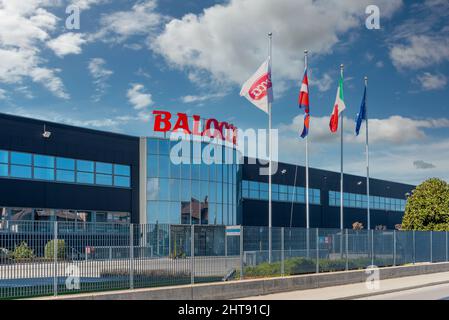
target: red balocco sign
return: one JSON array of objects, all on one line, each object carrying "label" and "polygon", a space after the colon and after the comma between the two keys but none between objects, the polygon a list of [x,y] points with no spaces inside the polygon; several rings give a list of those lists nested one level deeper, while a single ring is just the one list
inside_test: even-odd
[{"label": "red balocco sign", "polygon": [[192,115],[193,121],[192,126],[189,126],[189,122],[187,114],[177,112],[175,120],[170,112],[154,110],[153,112],[154,118],[154,126],[153,130],[156,132],[176,132],[181,130],[186,134],[200,136],[205,136],[211,138],[218,138],[224,141],[227,141],[237,145],[237,128],[233,125],[227,122],[220,122],[214,118],[206,119],[203,128],[200,128],[201,124],[201,117],[198,115]]}]

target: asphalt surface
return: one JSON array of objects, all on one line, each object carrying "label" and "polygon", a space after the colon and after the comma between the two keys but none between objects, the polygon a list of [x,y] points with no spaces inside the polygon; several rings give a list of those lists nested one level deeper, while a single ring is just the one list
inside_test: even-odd
[{"label": "asphalt surface", "polygon": [[441,284],[443,285],[438,285],[409,290],[407,290],[386,294],[376,295],[359,299],[360,300],[449,300],[449,284]]}]

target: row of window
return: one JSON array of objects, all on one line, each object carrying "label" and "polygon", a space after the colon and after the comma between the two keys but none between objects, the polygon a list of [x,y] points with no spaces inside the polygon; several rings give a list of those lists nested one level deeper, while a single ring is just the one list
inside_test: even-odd
[{"label": "row of window", "polygon": [[[405,211],[406,200],[400,199],[383,197],[375,196],[370,196],[370,209],[403,212]],[[344,207],[357,208],[362,208],[366,209],[368,206],[368,200],[367,195],[350,193],[343,193],[343,203]],[[329,206],[340,206],[340,192],[334,191],[329,191]]]},{"label": "row of window", "polygon": [[171,178],[176,179],[197,180],[206,181],[220,181],[231,182],[236,179],[238,165],[216,164],[174,164],[171,160],[169,156],[163,155],[148,155],[147,160],[147,176],[150,177]]},{"label": "row of window", "polygon": [[53,181],[68,183],[90,184],[120,187],[130,187],[130,166],[108,163],[42,155],[19,152],[0,150],[0,177],[5,177],[36,180]]},{"label": "row of window", "polygon": [[4,207],[0,207],[0,222],[4,223],[8,221],[12,222],[25,221],[54,221],[63,222],[86,223],[130,223],[130,214],[126,212],[112,212],[81,210],[51,209],[18,208]]},{"label": "row of window", "polygon": [[234,225],[236,222],[236,206],[229,204],[209,203],[193,199],[190,201],[175,202],[171,201],[147,201],[147,212],[148,222],[153,224],[157,223],[162,224],[166,223],[175,224],[182,224],[223,225]]},{"label": "row of window", "polygon": [[237,189],[235,185],[222,183],[171,179],[149,178],[147,181],[147,200],[182,201],[190,201],[190,199],[201,199],[203,202],[206,198],[208,202],[215,203],[237,203]]},{"label": "row of window", "polygon": [[188,162],[194,159],[203,159],[207,164],[211,160],[219,163],[216,164],[222,164],[226,163],[231,164],[236,164],[240,153],[236,149],[217,144],[195,141],[192,142],[188,141],[178,141],[174,140],[147,138],[147,154],[170,155],[172,148],[176,146],[174,150],[177,156]]},{"label": "row of window", "polygon": [[[306,196],[306,192],[305,188],[301,187],[295,187],[290,185],[272,184],[272,201],[285,201],[301,203],[305,203]],[[242,180],[242,198],[261,200],[268,200],[269,194],[269,187],[268,183],[258,182],[254,181],[250,181]],[[320,190],[318,189],[309,188],[309,204],[321,205],[320,194]]]}]

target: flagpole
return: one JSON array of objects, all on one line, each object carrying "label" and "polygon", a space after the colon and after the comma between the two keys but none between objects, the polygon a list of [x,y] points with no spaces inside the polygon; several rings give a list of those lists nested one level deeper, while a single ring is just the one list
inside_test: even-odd
[{"label": "flagpole", "polygon": [[[340,188],[340,228],[342,231],[344,227],[343,214],[343,203],[344,205],[343,198],[343,130],[343,112],[341,112],[340,115],[341,129],[340,127],[341,139],[341,167]],[[344,65],[342,64],[340,66],[341,72],[341,76],[342,82],[344,78],[343,77]]]},{"label": "flagpole", "polygon": [[[307,231],[306,244],[306,249],[307,257],[309,257],[310,246],[310,242],[309,229],[310,225],[309,204],[309,150],[308,135],[307,133],[305,144],[306,170],[306,227]],[[307,70],[308,64],[308,50],[304,50],[304,64],[305,70]]]},{"label": "flagpole", "polygon": [[367,191],[367,227],[369,231],[371,229],[370,204],[370,184],[369,163],[369,140],[368,125],[368,121],[367,100],[367,92],[368,78],[366,75],[364,79],[365,81],[365,102],[364,100],[365,106],[365,110],[366,132],[366,155],[367,183],[366,187]]},{"label": "flagpole", "polygon": [[[308,134],[306,137],[306,144],[305,142],[306,148],[306,153],[305,151],[306,157],[306,228],[308,229],[310,226],[309,204],[309,153],[308,146],[309,148],[308,139]],[[307,70],[308,66],[308,50],[304,50],[304,60],[305,70]]]},{"label": "flagpole", "polygon": [[[268,136],[269,142],[268,140],[269,164],[269,220],[269,264],[272,260],[272,174],[271,151],[271,133],[272,121],[271,117],[272,107],[271,99],[268,99],[268,123],[269,131]],[[271,74],[272,56],[272,32],[268,33],[269,41],[269,69]]]}]

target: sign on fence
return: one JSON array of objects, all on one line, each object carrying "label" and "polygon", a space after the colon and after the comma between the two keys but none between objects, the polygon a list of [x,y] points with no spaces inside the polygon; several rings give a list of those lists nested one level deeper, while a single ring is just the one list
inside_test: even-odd
[{"label": "sign on fence", "polygon": [[240,236],[241,232],[241,226],[237,225],[238,226],[226,226],[226,236]]}]

